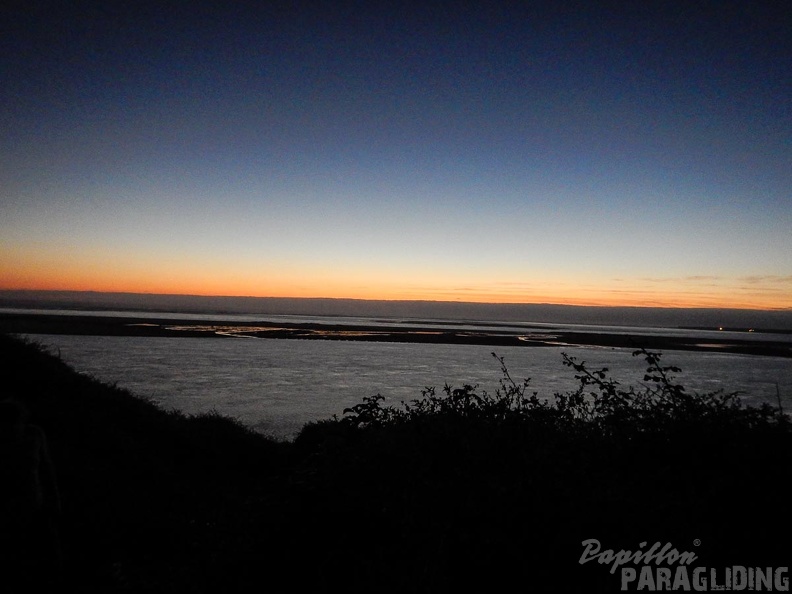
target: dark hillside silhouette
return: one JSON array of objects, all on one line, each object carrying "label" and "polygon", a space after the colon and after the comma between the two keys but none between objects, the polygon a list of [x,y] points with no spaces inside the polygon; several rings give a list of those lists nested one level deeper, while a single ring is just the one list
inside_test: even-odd
[{"label": "dark hillside silhouette", "polygon": [[60,550],[57,526],[60,510],[60,497],[45,434],[40,427],[27,423],[25,408],[16,400],[7,398],[0,401],[0,480],[3,486],[0,490],[0,554],[3,570],[0,574],[0,582],[5,590],[12,592],[34,591],[39,588],[56,586],[60,576]]}]

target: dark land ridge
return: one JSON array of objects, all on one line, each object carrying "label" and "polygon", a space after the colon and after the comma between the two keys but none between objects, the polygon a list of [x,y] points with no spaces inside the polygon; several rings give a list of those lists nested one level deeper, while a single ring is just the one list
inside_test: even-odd
[{"label": "dark land ridge", "polygon": [[530,320],[543,323],[596,325],[605,326],[706,327],[716,329],[720,327],[777,329],[792,331],[792,309],[772,310],[755,310],[712,308],[628,307],[509,303],[503,304],[462,302],[308,298],[240,297],[68,291],[0,290],[0,307],[7,308],[95,311],[112,312],[145,312],[153,316],[158,312],[182,312],[186,314],[210,314],[220,319],[229,314],[324,316],[439,320],[489,320],[503,322]]},{"label": "dark land ridge", "polygon": [[[645,401],[615,389],[598,370],[569,369],[583,377],[582,391],[599,393],[594,407],[573,394],[550,405],[535,401],[504,372],[504,393],[489,398],[469,386],[425,396],[408,414],[385,409],[374,396],[336,418],[307,425],[293,441],[272,440],[216,413],[193,416],[163,411],[149,401],[76,372],[37,344],[0,334],[2,397],[19,400],[46,435],[60,493],[60,510],[49,517],[58,535],[46,537],[34,572],[20,575],[19,568],[0,566],[0,592],[68,591],[113,593],[394,592],[458,593],[463,592],[620,592],[622,571],[596,561],[580,563],[586,539],[597,539],[604,550],[646,551],[654,545],[696,555],[687,565],[667,559],[627,566],[676,571],[714,570],[722,584],[725,567],[788,568],[792,491],[785,477],[792,462],[792,426],[781,410],[736,408],[727,397],[689,395],[666,376],[674,371],[646,358],[658,390]],[[59,565],[47,554],[54,540],[61,553]],[[14,485],[3,481],[4,494]]]},{"label": "dark land ridge", "polygon": [[[50,334],[221,338],[244,337],[279,339],[301,339],[460,344],[531,347],[581,345],[631,349],[709,351],[792,358],[792,343],[782,341],[709,337],[705,340],[686,336],[666,336],[632,330],[628,333],[570,331],[562,328],[554,329],[546,325],[510,324],[510,329],[519,326],[520,330],[498,330],[499,324],[489,324],[493,329],[470,330],[460,327],[477,325],[464,322],[428,322],[416,321],[391,325],[363,325],[259,321],[251,322],[225,321],[221,318],[215,321],[197,321],[193,319],[165,319],[154,316],[140,317],[0,313],[0,332],[19,334]],[[752,329],[742,329],[747,335]]]}]

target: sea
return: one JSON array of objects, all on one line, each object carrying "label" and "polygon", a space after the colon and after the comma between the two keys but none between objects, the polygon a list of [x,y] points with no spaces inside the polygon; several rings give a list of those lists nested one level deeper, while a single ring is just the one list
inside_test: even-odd
[{"label": "sea", "polygon": [[[576,372],[563,364],[564,353],[596,369],[607,367],[611,376],[625,386],[642,387],[646,362],[631,349],[568,345],[541,347],[500,347],[467,345],[279,339],[246,337],[215,339],[184,337],[148,337],[30,334],[25,337],[40,343],[78,371],[156,402],[161,408],[191,415],[214,411],[234,418],[261,433],[281,439],[293,439],[305,424],[344,415],[344,410],[375,394],[383,395],[386,404],[399,405],[420,398],[424,389],[475,385],[481,391],[495,393],[503,376],[500,363],[492,354],[502,357],[511,377],[518,382],[529,379],[529,391],[551,400],[555,393],[577,388]],[[756,406],[766,402],[792,412],[792,358],[670,350],[663,353],[661,362],[682,368],[674,377],[691,393],[717,391],[738,392],[743,404]],[[270,321],[378,326],[400,324],[407,320],[359,317],[230,315],[222,315],[223,321]],[[663,335],[730,338],[730,333],[662,328],[591,326],[568,324],[531,324],[535,326],[587,332]],[[48,314],[188,319],[198,322],[219,319],[217,315],[120,311],[96,311],[46,310]],[[732,338],[792,341],[792,334],[742,333]],[[454,328],[489,329],[486,320],[453,323]],[[447,320],[421,320],[421,326],[447,328]],[[510,329],[499,321],[491,329]]]}]

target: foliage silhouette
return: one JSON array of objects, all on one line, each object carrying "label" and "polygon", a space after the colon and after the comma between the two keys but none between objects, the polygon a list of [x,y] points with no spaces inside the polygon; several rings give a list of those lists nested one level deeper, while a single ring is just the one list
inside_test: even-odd
[{"label": "foliage silhouette", "polygon": [[609,375],[609,368],[591,369],[584,362],[562,352],[563,365],[572,369],[579,384],[576,390],[554,393],[554,401],[540,400],[537,392],[530,392],[530,378],[518,384],[511,376],[502,357],[491,353],[500,364],[502,376],[494,396],[468,383],[457,389],[445,383],[440,396],[433,387],[424,388],[421,398],[396,406],[384,406],[384,396],[379,394],[364,398],[362,403],[344,410],[344,418],[338,421],[359,429],[380,428],[388,424],[416,422],[433,416],[438,419],[473,418],[491,423],[514,419],[526,421],[553,421],[557,427],[567,430],[580,430],[587,427],[607,436],[616,431],[637,433],[662,430],[674,424],[710,421],[766,425],[788,425],[789,419],[781,410],[764,403],[761,407],[742,407],[738,392],[719,391],[689,394],[673,375],[682,371],[678,366],[661,364],[661,354],[640,349],[633,352],[633,357],[642,356],[647,365],[641,390],[631,386],[625,387]]},{"label": "foliage silhouette", "polygon": [[[324,512],[360,519],[335,528],[366,541],[373,538],[367,526],[377,526],[381,541],[397,543],[384,548],[384,559],[398,559],[404,550],[426,550],[428,557],[405,559],[404,581],[394,580],[394,589],[416,590],[416,578],[424,591],[452,591],[458,588],[507,586],[510,579],[524,578],[527,567],[531,583],[549,591],[609,591],[619,584],[596,582],[604,577],[578,567],[581,540],[594,537],[626,548],[649,539],[680,541],[698,538],[710,543],[710,560],[777,562],[790,526],[786,519],[757,544],[755,515],[734,506],[760,498],[783,505],[791,493],[774,478],[792,459],[792,434],[788,418],[774,407],[742,407],[736,392],[688,393],[675,377],[680,368],[662,363],[660,353],[638,350],[632,354],[645,360],[646,368],[638,387],[626,386],[610,376],[608,368],[594,369],[564,353],[563,362],[579,380],[577,389],[544,399],[530,389],[530,379],[515,382],[502,358],[493,353],[502,375],[494,395],[470,385],[424,389],[420,399],[388,407],[380,394],[346,410],[343,417],[308,427],[296,440],[317,455],[306,459],[312,485],[322,485]],[[356,552],[371,573],[388,573],[388,562],[364,549]],[[309,498],[306,509],[316,508],[316,500]],[[322,432],[332,437],[322,442]]]}]

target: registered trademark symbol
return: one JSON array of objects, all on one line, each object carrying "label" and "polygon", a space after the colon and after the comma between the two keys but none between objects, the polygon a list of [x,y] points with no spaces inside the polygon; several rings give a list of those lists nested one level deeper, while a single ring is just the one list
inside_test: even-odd
[{"label": "registered trademark symbol", "polygon": [[701,540],[699,539],[694,539],[693,544],[697,547],[701,545]]}]

